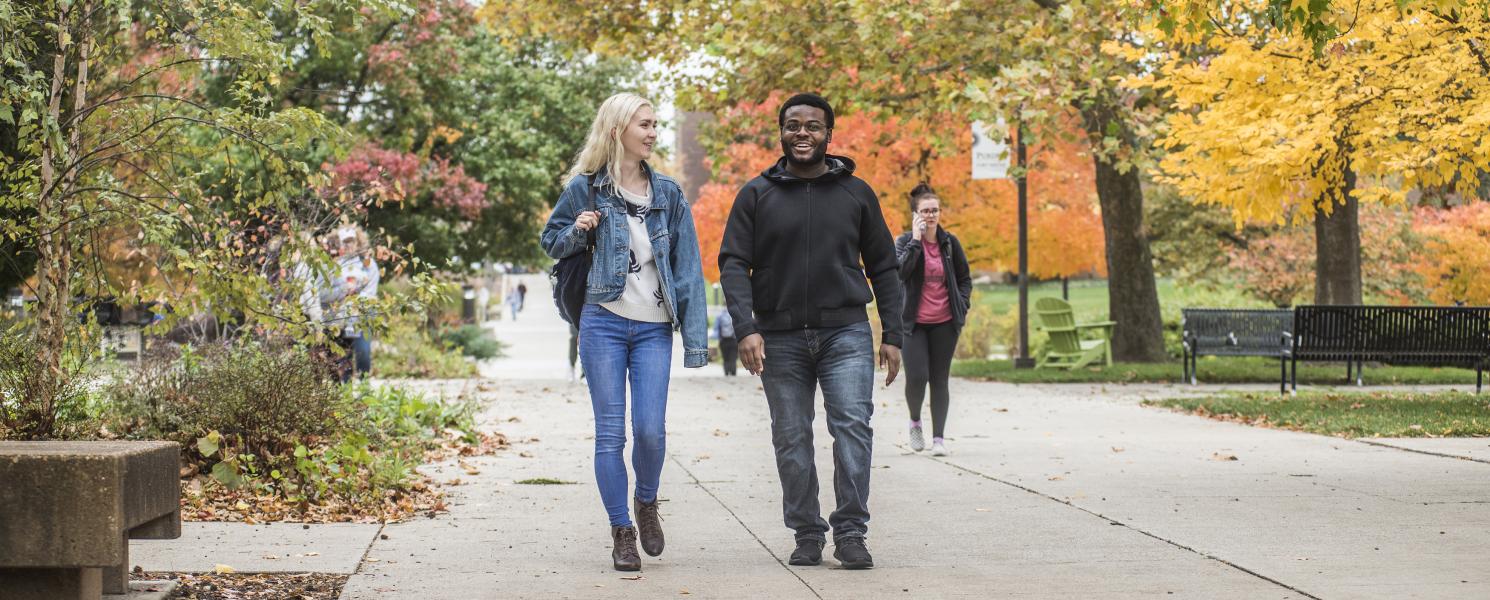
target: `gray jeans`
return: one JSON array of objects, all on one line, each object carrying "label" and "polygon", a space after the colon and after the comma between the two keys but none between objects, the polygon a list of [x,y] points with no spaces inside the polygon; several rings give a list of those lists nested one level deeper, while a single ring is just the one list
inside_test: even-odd
[{"label": "gray jeans", "polygon": [[[766,359],[762,382],[771,413],[773,441],[783,492],[784,525],[795,531],[796,538],[823,541],[831,526],[835,539],[864,536],[867,532],[872,430],[869,422],[873,412],[874,356],[872,331],[867,321],[842,327],[763,332]],[[833,439],[835,508],[827,522],[820,515],[818,478],[814,460],[813,423],[815,416],[815,392],[821,383],[828,428]]]}]

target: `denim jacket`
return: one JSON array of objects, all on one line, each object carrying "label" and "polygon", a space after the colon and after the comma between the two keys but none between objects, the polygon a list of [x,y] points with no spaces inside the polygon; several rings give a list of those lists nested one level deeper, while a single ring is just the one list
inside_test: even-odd
[{"label": "denim jacket", "polygon": [[[703,367],[707,362],[707,310],[699,247],[690,207],[677,182],[642,163],[650,178],[653,201],[645,220],[663,287],[665,304],[671,317],[673,328],[682,332],[685,368]],[[587,243],[587,233],[573,226],[576,216],[589,208],[590,186],[595,186],[594,203],[602,217],[596,229],[596,245],[587,287],[586,302],[597,304],[617,300],[623,293],[630,260],[630,232],[626,222],[625,200],[614,193],[608,173],[576,177],[563,191],[542,233],[541,245],[550,258],[560,259],[584,250]]]}]

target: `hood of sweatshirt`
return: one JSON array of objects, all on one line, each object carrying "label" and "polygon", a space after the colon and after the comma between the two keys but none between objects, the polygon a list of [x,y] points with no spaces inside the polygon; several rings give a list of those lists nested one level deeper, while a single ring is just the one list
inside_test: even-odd
[{"label": "hood of sweatshirt", "polygon": [[806,179],[798,177],[787,170],[787,157],[782,157],[773,165],[761,173],[762,177],[777,183],[812,182],[824,182],[838,179],[854,174],[855,164],[849,157],[838,156],[829,154],[824,157],[829,171],[813,179]]}]

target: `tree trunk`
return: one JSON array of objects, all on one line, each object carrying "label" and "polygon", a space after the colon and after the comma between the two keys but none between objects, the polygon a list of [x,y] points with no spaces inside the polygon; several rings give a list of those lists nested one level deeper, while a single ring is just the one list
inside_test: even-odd
[{"label": "tree trunk", "polygon": [[[1166,360],[1154,268],[1143,213],[1143,194],[1138,169],[1132,168],[1120,173],[1117,166],[1094,153],[1096,185],[1102,216],[1109,287],[1109,319],[1116,322],[1111,343],[1113,360],[1128,362],[1160,362]],[[1116,111],[1098,104],[1080,108],[1089,137],[1095,146],[1109,131],[1118,131],[1125,140],[1132,137],[1129,128],[1116,117]]]},{"label": "tree trunk", "polygon": [[1321,209],[1316,212],[1315,226],[1316,238],[1316,260],[1315,303],[1325,305],[1358,305],[1362,303],[1361,250],[1358,200],[1351,195],[1356,183],[1356,175],[1348,165],[1344,172],[1341,194],[1342,201],[1336,202],[1331,213],[1327,216]]},{"label": "tree trunk", "polygon": [[[43,229],[37,248],[37,301],[36,357],[26,383],[28,408],[22,411],[19,435],[31,438],[44,438],[52,435],[61,394],[69,375],[63,364],[68,329],[72,318],[72,256],[67,198],[77,179],[76,170],[70,167],[59,173],[57,165],[71,166],[81,139],[78,123],[67,126],[65,142],[62,133],[46,136],[42,146],[40,169],[41,185],[37,202],[38,222]],[[54,59],[47,117],[59,127],[70,114],[78,114],[85,105],[91,37],[86,17],[91,11],[90,2],[77,7],[62,3],[57,16],[58,43]],[[64,89],[68,78],[68,55],[73,47],[69,38],[76,40],[79,51],[75,74],[72,113],[63,112]]]}]

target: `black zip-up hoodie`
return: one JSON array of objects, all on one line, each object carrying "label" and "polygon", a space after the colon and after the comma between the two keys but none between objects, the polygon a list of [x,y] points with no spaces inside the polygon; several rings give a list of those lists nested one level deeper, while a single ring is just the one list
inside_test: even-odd
[{"label": "black zip-up hoodie", "polygon": [[[878,197],[868,184],[853,175],[854,164],[849,158],[827,155],[828,172],[813,179],[801,179],[786,171],[785,157],[745,185],[738,194],[726,225],[719,258],[722,284],[738,340],[756,332],[843,326],[867,320],[867,303],[877,298],[884,344],[902,347],[904,290],[899,278],[894,242],[881,213]],[[873,281],[873,297],[865,279]]]}]

